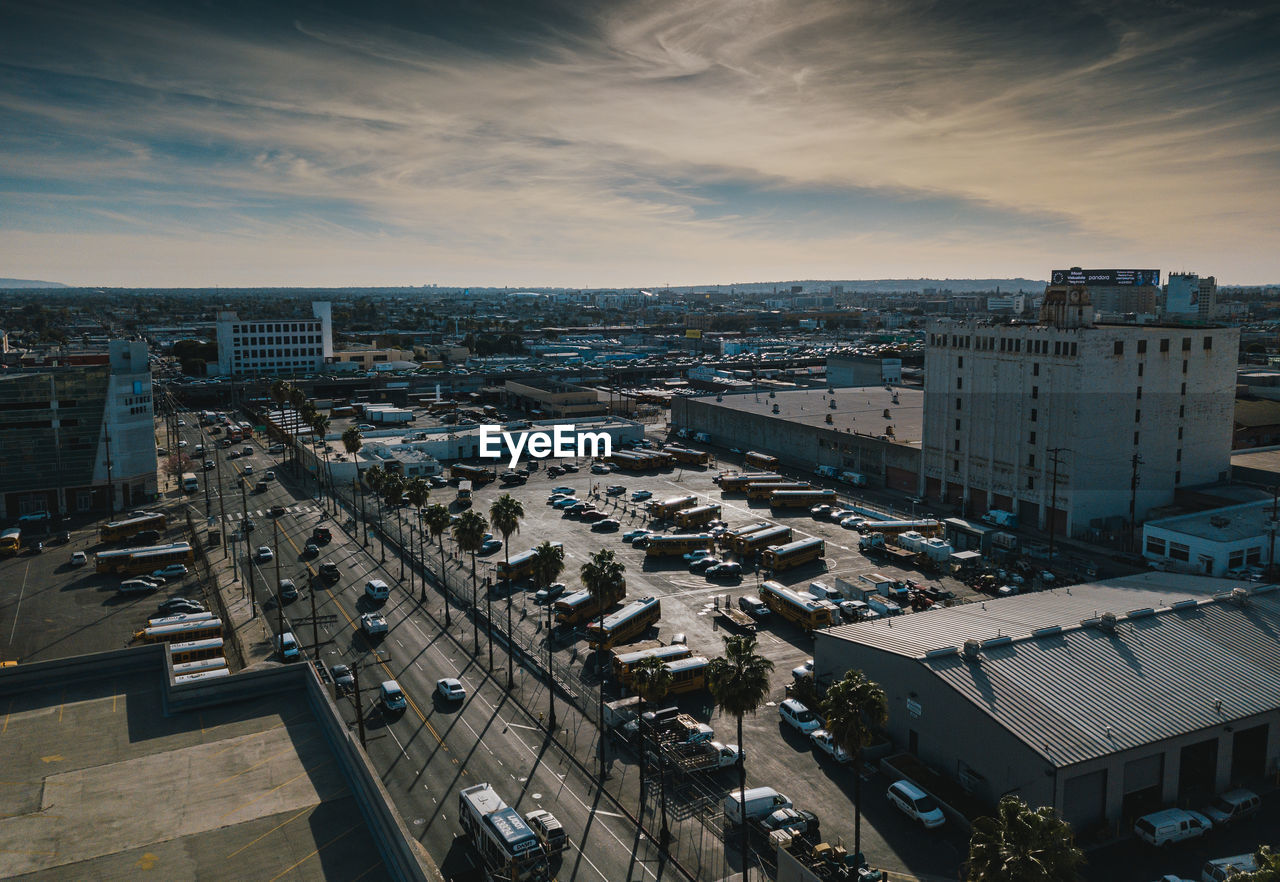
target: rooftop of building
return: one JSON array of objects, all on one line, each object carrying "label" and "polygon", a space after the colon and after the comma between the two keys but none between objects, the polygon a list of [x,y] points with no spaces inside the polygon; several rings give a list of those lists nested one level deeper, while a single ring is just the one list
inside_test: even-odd
[{"label": "rooftop of building", "polygon": [[[718,407],[802,424],[810,427],[877,437],[886,434],[886,426],[893,426],[892,442],[918,448],[922,443],[924,394],[921,390],[899,387],[889,389],[884,386],[842,387],[830,393],[824,387],[769,393],[765,391],[725,394],[720,401],[704,396],[694,400]],[[886,408],[890,415],[886,421],[884,414]],[[827,424],[828,414],[833,420]]]},{"label": "rooftop of building", "polygon": [[1234,411],[1234,421],[1237,426],[1253,428],[1280,424],[1280,401],[1268,399],[1236,399]]},{"label": "rooftop of building", "polygon": [[[1065,766],[1270,711],[1280,703],[1280,644],[1274,636],[1280,625],[1280,594],[1275,587],[1168,573],[1153,573],[832,629],[822,634],[913,658],[1055,766]],[[964,650],[965,641],[976,641],[971,658]]]},{"label": "rooftop of building", "polygon": [[1273,502],[1270,498],[1160,519],[1148,521],[1145,526],[1173,531],[1186,536],[1217,543],[1230,543],[1255,538],[1265,533],[1273,510]]},{"label": "rooftop of building", "polygon": [[1231,457],[1231,464],[1234,469],[1246,469],[1274,473],[1280,478],[1280,447],[1270,447],[1254,450],[1241,450],[1233,451]]}]

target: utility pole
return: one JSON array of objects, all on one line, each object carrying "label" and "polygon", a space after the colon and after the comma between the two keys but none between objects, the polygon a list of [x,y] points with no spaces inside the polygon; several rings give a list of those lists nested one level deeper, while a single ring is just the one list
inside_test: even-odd
[{"label": "utility pole", "polygon": [[1053,562],[1056,531],[1056,504],[1057,500],[1056,491],[1058,480],[1058,469],[1060,462],[1060,454],[1068,450],[1062,446],[1048,449],[1053,467],[1051,483],[1051,494],[1049,510],[1049,556],[1050,566]]},{"label": "utility pole", "polygon": [[225,489],[221,472],[221,459],[218,454],[216,445],[212,445],[212,434],[210,437],[216,469],[221,520],[220,532],[223,537],[224,561],[227,556],[227,545],[226,532],[229,525],[226,518],[225,503]]},{"label": "utility pole", "polygon": [[[281,639],[285,632],[283,611],[284,605],[280,587],[280,557],[278,543],[278,518],[272,517],[273,529],[273,539],[276,579],[277,583],[276,592],[276,600],[278,611],[278,635]],[[283,643],[281,643],[282,650],[283,654]]]},{"label": "utility pole", "polygon": [[366,738],[360,686],[360,666],[357,662],[350,665],[353,676],[353,690],[357,715],[358,735],[362,748],[366,748]]},{"label": "utility pole", "polygon": [[251,617],[256,617],[256,595],[253,578],[253,564],[251,550],[249,523],[249,511],[247,507],[247,496],[242,475],[240,484],[243,514],[241,529],[245,544],[246,558],[245,566],[246,576],[251,603]]},{"label": "utility pole", "polygon": [[[554,734],[557,728],[556,707],[554,697],[555,680],[553,666],[553,641],[554,631],[553,604],[549,602],[547,606],[547,633],[546,638],[547,650],[548,693],[549,707],[548,724],[550,732]],[[446,606],[448,601],[446,593]]]},{"label": "utility pole", "polygon": [[316,577],[312,576],[308,582],[308,592],[311,608],[311,622],[313,633],[313,658],[318,664],[320,660],[319,648],[320,644],[318,636],[318,623],[315,596],[315,581]]},{"label": "utility pole", "polygon": [[1128,550],[1132,551],[1134,546],[1136,527],[1136,495],[1139,484],[1139,467],[1143,462],[1141,456],[1135,452],[1132,457],[1131,496],[1129,511],[1129,529],[1126,543]]}]

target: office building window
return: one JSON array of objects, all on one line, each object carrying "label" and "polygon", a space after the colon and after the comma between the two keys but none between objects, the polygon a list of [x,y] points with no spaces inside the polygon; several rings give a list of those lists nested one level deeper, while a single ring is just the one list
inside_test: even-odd
[{"label": "office building window", "polygon": [[1184,381],[1181,385],[1181,390],[1180,394],[1185,396],[1187,389],[1187,385]]},{"label": "office building window", "polygon": [[1138,369],[1138,376],[1143,378],[1144,372],[1144,363],[1139,362],[1137,367]]},{"label": "office building window", "polygon": [[1179,447],[1176,452],[1176,461],[1181,463],[1182,455],[1182,451]]},{"label": "office building window", "polygon": [[1180,470],[1175,472],[1175,484],[1180,484],[1181,480],[1181,474]]},{"label": "office building window", "polygon": [[1180,405],[1179,412],[1179,417],[1180,419],[1185,417],[1185,405]]},{"label": "office building window", "polygon": [[1141,409],[1135,411],[1135,422],[1140,422],[1141,418]]},{"label": "office building window", "polygon": [[1170,340],[1167,338],[1162,338],[1160,341],[1160,352],[1165,353],[1169,352],[1170,348]]},{"label": "office building window", "polygon": [[1038,362],[1033,363],[1033,376],[1040,376],[1040,366]]},{"label": "office building window", "polygon": [[1032,444],[1036,444],[1036,439],[1037,437],[1035,431],[1029,433],[1029,441],[1028,443]]},{"label": "office building window", "polygon": [[1141,400],[1142,396],[1142,386],[1138,386],[1136,392],[1136,396],[1137,400]]},{"label": "office building window", "polygon": [[1262,550],[1261,546],[1256,546],[1246,549],[1246,559],[1245,563],[1248,565],[1255,565],[1261,563],[1261,558]]},{"label": "office building window", "polygon": [[1035,468],[1035,455],[1036,454],[1032,453],[1028,455],[1028,467]]},{"label": "office building window", "polygon": [[962,390],[963,379],[962,377],[956,377],[956,390]]},{"label": "office building window", "polygon": [[1160,556],[1164,556],[1166,552],[1166,544],[1164,539],[1153,537],[1148,537],[1146,543],[1146,549],[1147,553]]},{"label": "office building window", "polygon": [[1133,438],[1133,446],[1139,446],[1140,433],[1135,430]]},{"label": "office building window", "polygon": [[1077,356],[1078,352],[1078,344],[1075,342],[1070,342],[1070,356]]},{"label": "office building window", "polygon": [[1183,427],[1179,427],[1177,431],[1177,436],[1178,440],[1182,440],[1183,436]]},{"label": "office building window", "polygon": [[953,448],[955,452],[960,452],[960,440],[956,438],[953,442]]},{"label": "office building window", "polygon": [[1191,350],[1191,338],[1183,338],[1182,343],[1182,351],[1187,352]]},{"label": "office building window", "polygon": [[1189,561],[1189,548],[1186,544],[1169,541],[1168,546],[1168,557],[1175,560],[1184,561]]},{"label": "office building window", "polygon": [[1182,372],[1184,375],[1188,373],[1188,361],[1184,360],[1182,363]]},{"label": "office building window", "polygon": [[1035,481],[1034,477],[1029,476],[1026,480],[1026,488],[1029,490],[1034,490],[1035,486],[1034,481]]},{"label": "office building window", "polygon": [[955,408],[958,410],[962,409],[962,399],[958,396],[955,401]]},{"label": "office building window", "polygon": [[1206,351],[1210,351],[1212,348],[1212,336],[1205,336],[1203,342],[1203,349]]},{"label": "office building window", "polygon": [[960,463],[958,459],[952,459],[952,470],[954,473],[958,473],[960,469]]},{"label": "office building window", "polygon": [[1124,355],[1124,345],[1123,341],[1116,340],[1114,344],[1114,355]]},{"label": "office building window", "polygon": [[1031,399],[1038,399],[1038,386],[1033,386],[1031,393]]},{"label": "office building window", "polygon": [[955,421],[955,431],[961,431],[961,421],[958,417]]},{"label": "office building window", "polygon": [[1136,346],[1138,354],[1145,354],[1147,349],[1147,342],[1144,338],[1144,340],[1138,340]]},{"label": "office building window", "polygon": [[957,368],[962,369],[964,365],[964,360],[963,356],[958,356],[957,361]]},{"label": "office building window", "polygon": [[1030,422],[1037,422],[1037,410],[1033,407],[1030,412]]}]

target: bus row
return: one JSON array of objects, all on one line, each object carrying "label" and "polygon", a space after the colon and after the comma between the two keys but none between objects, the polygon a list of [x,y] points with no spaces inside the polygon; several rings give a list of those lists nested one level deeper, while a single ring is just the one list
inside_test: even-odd
[{"label": "bus row", "polygon": [[188,542],[181,541],[165,544],[103,551],[95,553],[95,565],[97,572],[121,575],[136,575],[148,573],[173,563],[190,564],[194,562],[194,550]]},{"label": "bus row", "polygon": [[[825,541],[818,536],[794,540],[791,527],[762,523],[741,531],[724,533],[719,538],[720,545],[745,557],[760,555],[762,566],[775,571],[785,570],[825,557]],[[692,534],[654,535],[647,538],[645,547],[647,556],[654,557],[682,555],[699,550],[714,551],[717,543],[716,537],[709,533]]]}]

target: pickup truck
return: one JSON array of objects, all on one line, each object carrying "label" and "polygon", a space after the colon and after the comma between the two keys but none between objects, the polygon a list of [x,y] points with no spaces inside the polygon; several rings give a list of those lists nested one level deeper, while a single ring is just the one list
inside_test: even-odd
[{"label": "pickup truck", "polygon": [[756,620],[746,612],[727,604],[716,610],[717,615],[724,620],[728,627],[748,633],[754,633],[757,625]]},{"label": "pickup truck", "polygon": [[366,613],[361,616],[361,629],[367,636],[371,636],[388,633],[388,626],[386,620],[381,614],[375,613]]},{"label": "pickup truck", "polygon": [[717,741],[711,741],[696,744],[676,746],[666,749],[665,756],[677,770],[686,773],[717,770],[735,766],[741,754],[737,745],[727,745]]}]

